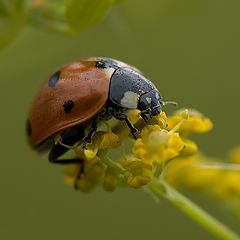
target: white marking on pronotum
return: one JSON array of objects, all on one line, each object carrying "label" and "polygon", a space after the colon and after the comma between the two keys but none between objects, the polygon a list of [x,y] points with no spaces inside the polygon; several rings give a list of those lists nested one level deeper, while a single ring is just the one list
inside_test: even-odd
[{"label": "white marking on pronotum", "polygon": [[157,92],[156,91],[155,95],[158,100],[160,98]]},{"label": "white marking on pronotum", "polygon": [[105,68],[104,70],[108,79],[111,79],[113,72],[114,74],[115,69],[113,68]]},{"label": "white marking on pronotum", "polygon": [[130,109],[136,109],[138,104],[139,95],[136,93],[129,91],[128,91],[124,93],[124,97],[122,98],[120,103],[121,103],[122,106]]}]

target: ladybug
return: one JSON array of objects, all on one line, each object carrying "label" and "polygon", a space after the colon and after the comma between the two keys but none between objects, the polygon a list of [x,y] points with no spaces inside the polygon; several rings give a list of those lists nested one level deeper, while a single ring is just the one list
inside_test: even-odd
[{"label": "ladybug", "polygon": [[27,136],[29,144],[35,149],[40,150],[51,149],[48,157],[50,162],[63,164],[82,163],[82,159],[59,159],[68,149],[59,143],[55,145],[54,138],[60,134],[63,144],[72,145],[82,140],[84,149],[87,143],[91,143],[99,122],[104,119],[109,119],[113,117],[126,122],[134,138],[136,130],[126,115],[126,110],[132,109],[136,109],[140,110],[140,116],[147,122],[149,116],[155,116],[161,113],[161,105],[168,103],[175,104],[172,102],[163,102],[162,97],[160,93],[151,81],[144,77],[140,71],[136,68],[120,61],[108,58],[100,58],[96,57],[73,62],[61,67],[50,76],[43,84],[36,96],[30,109],[26,125]]}]

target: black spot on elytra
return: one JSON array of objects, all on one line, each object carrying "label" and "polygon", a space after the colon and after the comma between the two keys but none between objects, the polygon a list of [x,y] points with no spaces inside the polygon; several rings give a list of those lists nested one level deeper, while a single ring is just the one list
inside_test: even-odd
[{"label": "black spot on elytra", "polygon": [[64,110],[66,113],[70,113],[72,109],[74,106],[74,102],[71,100],[67,100],[69,101],[65,101],[63,105],[64,109]]},{"label": "black spot on elytra", "polygon": [[106,58],[104,58],[96,62],[95,67],[103,69],[108,68],[112,68],[117,69],[119,68],[117,62],[112,59]]},{"label": "black spot on elytra", "polygon": [[55,73],[50,77],[48,84],[49,87],[55,87],[59,79],[61,72],[59,71]]},{"label": "black spot on elytra", "polygon": [[28,118],[26,125],[26,130],[28,135],[30,136],[32,134],[32,130],[30,121]]}]

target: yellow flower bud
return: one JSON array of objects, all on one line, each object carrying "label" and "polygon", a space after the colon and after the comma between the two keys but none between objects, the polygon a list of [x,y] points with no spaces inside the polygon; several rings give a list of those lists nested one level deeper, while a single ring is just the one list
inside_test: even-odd
[{"label": "yellow flower bud", "polygon": [[105,133],[102,137],[101,141],[99,145],[99,149],[111,148],[115,148],[120,146],[119,137],[115,134],[112,132],[109,132]]},{"label": "yellow flower bud", "polygon": [[65,171],[64,175],[64,179],[66,182],[67,183],[72,185],[73,184],[74,184],[76,178],[79,173],[81,166],[81,164],[72,164],[68,166]]},{"label": "yellow flower bud", "polygon": [[234,149],[230,152],[229,157],[229,161],[233,163],[240,163],[240,147],[238,147]]},{"label": "yellow flower bud", "polygon": [[180,155],[181,156],[189,156],[197,153],[198,149],[198,148],[195,142],[192,141],[188,139],[183,139],[184,144],[184,148],[181,150]]},{"label": "yellow flower bud", "polygon": [[[194,110],[190,110],[189,113],[189,117],[183,122],[179,129],[179,131],[194,132],[200,132],[198,133],[206,132],[212,129],[213,125],[210,119],[206,118],[205,118],[199,113]],[[176,114],[172,117],[168,118],[168,129],[172,129],[175,125],[176,126],[184,117],[185,119],[188,114],[183,112],[179,114],[178,113]]]},{"label": "yellow flower bud", "polygon": [[92,190],[98,185],[102,183],[102,178],[103,178],[106,167],[100,160],[100,159],[96,157],[96,158],[90,161],[85,163],[84,168],[84,173],[82,173],[76,183],[78,189],[83,192],[89,192]]},{"label": "yellow flower bud", "polygon": [[192,190],[207,189],[211,187],[218,179],[222,171],[217,169],[203,168],[199,168],[198,166],[201,162],[209,160],[200,155],[195,155],[190,157],[178,157],[168,163],[164,171],[164,177],[168,183],[174,186]]},{"label": "yellow flower bud", "polygon": [[154,118],[158,119],[157,120],[157,122],[161,129],[165,129],[167,126],[167,117],[165,112],[162,112]]},{"label": "yellow flower bud", "polygon": [[[178,156],[180,151],[183,149],[184,145],[184,144],[178,133],[173,133],[172,135],[171,133],[169,140],[166,144],[164,148],[161,149],[160,147],[158,150],[158,157],[156,158],[156,162],[158,163],[162,163],[174,158]],[[155,151],[157,150],[156,148]]]},{"label": "yellow flower bud", "polygon": [[166,132],[168,131],[161,130],[159,131],[152,131],[148,136],[148,140],[147,145],[151,147],[155,147],[160,145],[165,144],[169,141],[170,137],[170,135]]},{"label": "yellow flower bud", "polygon": [[221,175],[216,183],[212,189],[213,192],[219,197],[223,199],[227,200],[235,198],[235,199],[239,199],[240,195],[240,173],[238,172],[231,171],[227,172],[223,175]]},{"label": "yellow flower bud", "polygon": [[123,164],[123,166],[125,169],[124,177],[129,186],[134,188],[138,188],[142,186],[147,184],[152,178],[152,165],[149,165],[144,163],[140,160],[133,156],[129,156]]},{"label": "yellow flower bud", "polygon": [[107,168],[105,172],[103,186],[104,190],[110,192],[114,191],[117,185],[119,184],[120,178],[119,174],[110,168]]},{"label": "yellow flower bud", "polygon": [[96,157],[98,150],[98,146],[94,144],[90,144],[92,145],[88,145],[87,149],[84,149],[83,151],[86,159],[89,160],[94,159],[92,158]]},{"label": "yellow flower bud", "polygon": [[140,159],[144,159],[146,157],[147,151],[147,150],[144,144],[143,143],[141,138],[138,138],[135,142],[133,146],[132,151],[135,156]]}]

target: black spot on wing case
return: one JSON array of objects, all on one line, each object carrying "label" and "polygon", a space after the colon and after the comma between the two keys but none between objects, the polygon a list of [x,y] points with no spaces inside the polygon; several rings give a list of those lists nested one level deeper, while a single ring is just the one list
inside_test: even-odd
[{"label": "black spot on wing case", "polygon": [[139,73],[131,69],[127,68],[120,68],[116,70],[112,76],[110,84],[110,89],[109,98],[111,101],[119,106],[121,106],[121,100],[124,96],[125,92],[129,91],[138,94],[139,96],[154,89],[156,89],[152,82],[149,81],[149,80]]},{"label": "black spot on wing case", "polygon": [[55,73],[50,77],[50,78],[48,82],[48,86],[51,87],[55,87],[60,77],[61,72],[59,71]]},{"label": "black spot on wing case", "polygon": [[64,108],[65,113],[70,113],[72,109],[74,106],[74,102],[71,100],[67,100],[69,101],[65,101],[63,106]]}]

